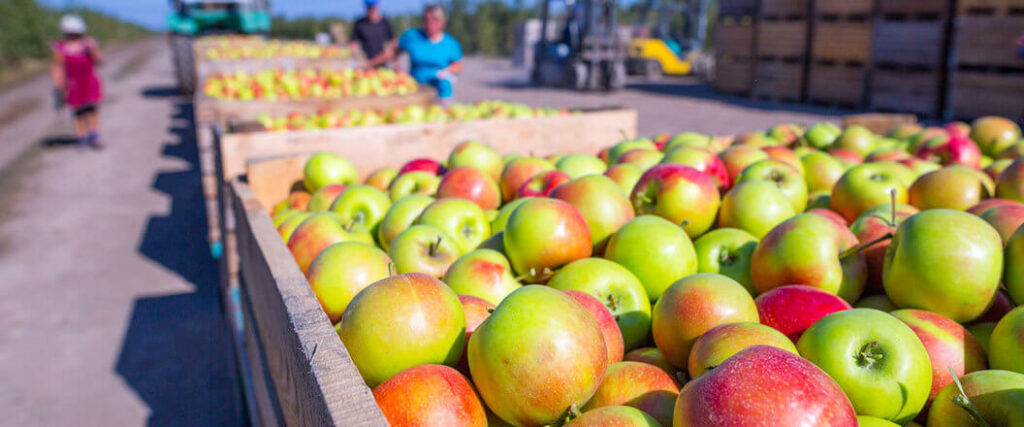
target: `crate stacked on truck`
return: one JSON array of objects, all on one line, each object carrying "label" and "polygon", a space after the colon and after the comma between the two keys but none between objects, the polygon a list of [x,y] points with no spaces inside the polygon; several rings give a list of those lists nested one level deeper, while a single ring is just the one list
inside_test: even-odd
[{"label": "crate stacked on truck", "polygon": [[954,41],[950,59],[950,79],[946,113],[946,117],[969,118],[987,115],[1002,115],[1018,120],[1024,120],[1024,58],[1020,42],[1024,34],[1024,0],[958,0],[954,27]]},{"label": "crate stacked on truck", "polygon": [[867,103],[874,26],[875,2],[871,0],[816,0],[812,6],[812,34],[807,99],[810,103],[827,106],[856,109],[864,109]]},{"label": "crate stacked on truck", "polygon": [[719,16],[715,26],[715,66],[713,88],[719,92],[745,96],[750,94],[753,83],[754,60],[756,56],[755,43],[756,20],[758,8],[758,0],[723,0],[720,4]]},{"label": "crate stacked on truck", "polygon": [[758,20],[756,32],[756,60],[752,96],[759,99],[780,102],[802,102],[804,94],[809,46],[809,0],[761,0],[758,13]]}]

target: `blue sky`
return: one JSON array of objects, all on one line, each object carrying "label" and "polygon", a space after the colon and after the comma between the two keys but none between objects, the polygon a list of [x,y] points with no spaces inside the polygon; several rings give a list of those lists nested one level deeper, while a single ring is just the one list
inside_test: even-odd
[{"label": "blue sky", "polygon": [[[87,7],[103,11],[115,16],[138,23],[157,30],[164,29],[165,16],[169,10],[170,1],[162,0],[40,0],[41,3],[56,7]],[[337,16],[350,17],[357,16],[363,8],[363,0],[270,0],[274,13],[289,16]],[[419,10],[428,0],[380,0],[382,9],[386,13],[404,13]]]}]

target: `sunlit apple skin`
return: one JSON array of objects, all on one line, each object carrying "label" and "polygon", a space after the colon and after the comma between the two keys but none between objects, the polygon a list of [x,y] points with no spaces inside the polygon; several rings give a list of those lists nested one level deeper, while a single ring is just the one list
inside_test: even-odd
[{"label": "sunlit apple skin", "polygon": [[997,182],[995,193],[996,197],[1012,200],[1024,203],[1024,157],[1016,160],[1001,173]]},{"label": "sunlit apple skin", "polygon": [[325,212],[311,215],[299,224],[290,235],[287,246],[304,274],[315,257],[324,249],[333,244],[345,241],[353,241],[373,244],[373,238],[366,233],[352,232],[345,228],[338,215],[332,212]]},{"label": "sunlit apple skin", "polygon": [[352,163],[343,157],[333,153],[325,152],[319,152],[310,157],[304,167],[304,184],[307,190],[311,193],[326,185],[333,184],[351,185],[358,182],[358,172]]},{"label": "sunlit apple skin", "polygon": [[500,177],[499,183],[504,203],[516,198],[518,189],[525,183],[541,172],[544,172],[555,169],[553,165],[545,159],[529,157],[531,158],[517,158],[506,163]]},{"label": "sunlit apple skin", "polygon": [[1021,128],[1014,122],[1008,119],[1001,117],[988,116],[976,119],[971,125],[971,131],[969,136],[972,140],[977,143],[984,153],[991,156],[995,156],[1005,149],[1014,144],[1021,139]]},{"label": "sunlit apple skin", "polygon": [[497,209],[501,203],[501,193],[497,184],[483,172],[475,168],[467,166],[461,166],[450,169],[442,178],[439,184],[437,195],[440,198],[450,197],[467,199],[477,204],[482,209]]},{"label": "sunlit apple skin", "polygon": [[752,257],[751,266],[751,275],[755,289],[760,293],[782,286],[793,284],[802,284],[812,286],[840,296],[848,302],[856,301],[864,290],[867,277],[866,262],[863,253],[855,252],[841,259],[843,252],[857,245],[857,239],[849,229],[839,227],[830,220],[815,214],[801,214],[790,219],[777,226],[760,241]]},{"label": "sunlit apple skin", "polygon": [[517,199],[503,205],[496,216],[491,221],[491,227],[490,227],[492,236],[496,235],[504,231],[505,227],[512,212],[522,204],[535,198],[523,198]]},{"label": "sunlit apple skin", "polygon": [[622,265],[635,275],[642,283],[648,296],[652,302],[657,300],[667,288],[677,280],[697,272],[697,257],[692,242],[684,230],[661,217],[650,215],[643,215],[635,218],[619,229],[610,239],[604,254],[605,258]]},{"label": "sunlit apple skin", "polygon": [[663,158],[666,155],[657,149],[639,148],[628,151],[622,154],[618,159],[616,164],[630,164],[636,167],[641,171],[645,171],[658,164]]},{"label": "sunlit apple skin", "polygon": [[750,260],[758,242],[757,238],[743,230],[732,228],[721,228],[712,231],[698,238],[694,243],[698,259],[698,273],[715,273],[724,275],[737,281],[753,295],[755,291],[750,276]]},{"label": "sunlit apple skin", "polygon": [[426,364],[409,368],[388,379],[373,389],[373,394],[378,407],[391,425],[440,425],[456,427],[467,426],[482,427],[487,425],[485,409],[468,379],[454,369],[443,365]]},{"label": "sunlit apple skin", "polygon": [[[466,344],[468,347],[468,342],[472,334],[476,329],[490,314],[497,306],[485,300],[474,296],[461,294],[457,296],[463,308],[466,323],[465,332]],[[458,370],[466,376],[470,376],[468,361],[468,352],[464,350],[457,366]]]},{"label": "sunlit apple skin", "polygon": [[271,216],[275,216],[282,211],[288,209],[303,211],[307,210],[309,201],[311,197],[310,193],[303,191],[292,191],[286,199],[277,204],[270,212]]},{"label": "sunlit apple skin", "polygon": [[833,143],[832,147],[837,148],[850,150],[863,157],[866,156],[876,148],[875,135],[865,127],[857,125],[853,125],[845,129],[838,139]]},{"label": "sunlit apple skin", "polygon": [[460,257],[449,267],[444,275],[443,281],[453,289],[457,294],[477,297],[487,301],[496,306],[510,293],[521,287],[521,285],[512,274],[512,269],[506,257],[499,252],[489,249],[477,249]]},{"label": "sunlit apple skin", "polygon": [[719,158],[721,159],[729,175],[731,182],[735,183],[742,172],[746,167],[761,160],[768,158],[768,155],[760,149],[753,147],[740,145],[728,148],[719,154]]},{"label": "sunlit apple skin", "polygon": [[627,406],[608,406],[595,409],[582,414],[564,425],[566,427],[612,427],[617,426],[640,427],[661,427],[662,425],[656,419],[645,413],[637,409]]},{"label": "sunlit apple skin", "polygon": [[295,229],[312,214],[308,212],[299,212],[285,220],[277,227],[277,230],[286,245]]},{"label": "sunlit apple skin", "polygon": [[377,234],[377,241],[383,250],[388,251],[392,240],[396,237],[403,231],[412,225],[426,207],[434,201],[432,197],[420,194],[411,194],[400,199],[394,202],[385,214],[378,227]]},{"label": "sunlit apple skin", "polygon": [[1024,305],[1024,224],[1010,237],[1005,246],[1005,269],[1003,278],[1003,282],[1006,287],[1010,297],[1013,301],[1019,305]]},{"label": "sunlit apple skin", "polygon": [[777,225],[796,214],[791,201],[773,182],[762,180],[748,180],[736,184],[723,198],[718,219],[718,226],[736,228],[746,231],[756,237],[761,238]]},{"label": "sunlit apple skin", "polygon": [[390,277],[372,284],[357,294],[350,303],[341,321],[339,334],[352,359],[366,383],[374,387],[407,368],[423,364],[441,364],[453,366],[458,362],[465,345],[465,321],[463,309],[457,295],[439,280],[426,275],[413,273]]},{"label": "sunlit apple skin", "polygon": [[799,170],[788,164],[774,159],[764,159],[749,166],[738,176],[737,183],[753,179],[765,180],[776,184],[792,203],[795,212],[801,212],[806,208],[808,196],[806,183]]},{"label": "sunlit apple skin", "polygon": [[435,160],[427,158],[419,158],[408,161],[400,168],[398,174],[401,175],[411,172],[418,171],[426,172],[438,176],[442,175],[445,170],[444,166],[439,162]]},{"label": "sunlit apple skin", "polygon": [[390,186],[390,183],[398,176],[398,171],[391,168],[382,168],[374,171],[364,180],[364,184],[372,186],[382,191],[387,192]]},{"label": "sunlit apple skin", "polygon": [[462,254],[474,249],[490,235],[490,225],[482,209],[477,205],[469,200],[458,198],[439,198],[426,207],[417,219],[417,223],[436,226],[456,240]]},{"label": "sunlit apple skin", "polygon": [[965,210],[977,204],[990,196],[978,176],[962,166],[950,166],[924,175],[917,179],[909,189],[909,203],[922,210],[937,209],[948,209]]},{"label": "sunlit apple skin", "polygon": [[389,277],[391,260],[386,253],[371,245],[357,242],[340,242],[325,248],[313,261],[307,270],[306,277],[319,303],[333,324],[339,322],[346,307],[359,291],[379,280]]},{"label": "sunlit apple skin", "polygon": [[999,206],[989,209],[979,216],[990,224],[1000,235],[1005,246],[1013,234],[1024,222],[1024,204],[1015,204],[1013,205]]},{"label": "sunlit apple skin", "polygon": [[985,312],[997,292],[1003,268],[1002,242],[998,233],[978,217],[959,211],[943,209],[935,209],[921,212],[907,219],[899,226],[887,252],[883,267],[883,283],[886,293],[897,306],[924,309],[938,313],[960,323],[971,321]]},{"label": "sunlit apple skin", "polygon": [[563,291],[587,310],[598,324],[603,336],[608,356],[608,365],[621,361],[624,354],[624,344],[622,334],[610,310],[600,301],[595,297],[585,292],[573,290],[565,290]]},{"label": "sunlit apple skin", "polygon": [[627,152],[636,149],[650,149],[657,150],[657,146],[650,140],[646,138],[638,138],[634,139],[628,139],[615,144],[608,150],[606,162],[610,165],[617,164],[619,160],[619,158]]},{"label": "sunlit apple skin", "polygon": [[[857,419],[859,427],[899,427],[900,425],[892,422],[888,420],[882,418],[871,416],[858,416]],[[909,427],[917,427],[919,426],[912,422],[906,425]]]},{"label": "sunlit apple skin", "polygon": [[850,304],[837,296],[814,287],[803,285],[788,285],[773,289],[758,296],[755,302],[762,323],[775,329],[786,335],[794,343],[798,340],[805,330],[820,319],[834,312],[851,309]]},{"label": "sunlit apple skin", "polygon": [[365,185],[353,185],[346,188],[332,203],[330,210],[338,214],[341,222],[346,228],[355,232],[367,233],[372,236],[377,234],[379,225],[391,205],[391,201],[385,193],[373,187]]},{"label": "sunlit apple skin", "polygon": [[571,204],[557,199],[538,198],[527,201],[514,210],[508,219],[504,232],[503,241],[505,251],[515,272],[524,277],[525,283],[544,283],[552,274],[555,269],[576,260],[589,257],[593,251],[589,228],[584,218]]},{"label": "sunlit apple skin", "polygon": [[896,195],[896,203],[907,203],[908,197],[907,189],[898,177],[890,170],[879,164],[872,163],[857,166],[847,171],[835,185],[830,200],[830,208],[839,213],[850,222],[854,221],[866,211],[876,206],[891,202],[893,191]]},{"label": "sunlit apple skin", "polygon": [[793,342],[779,331],[763,324],[747,322],[737,322],[719,325],[709,330],[696,340],[689,355],[688,370],[691,378],[696,378],[717,367],[727,359],[746,348],[756,345],[766,345],[782,349],[797,356],[797,350]]},{"label": "sunlit apple skin", "polygon": [[864,163],[864,158],[855,152],[846,149],[836,148],[828,151],[828,154],[832,156],[849,167]]},{"label": "sunlit apple skin", "polygon": [[580,177],[594,174],[599,175],[604,173],[608,167],[605,162],[593,155],[581,153],[572,153],[564,156],[558,160],[555,165],[558,170],[566,174],[572,179],[580,178]]},{"label": "sunlit apple skin", "polygon": [[679,388],[672,377],[658,367],[644,363],[627,361],[615,363],[609,365],[604,379],[592,398],[582,409],[585,412],[604,407],[615,406],[629,406],[640,410],[655,418],[661,425],[671,425],[675,402],[678,395]]},{"label": "sunlit apple skin", "polygon": [[844,166],[837,160],[829,154],[821,152],[817,152],[806,155],[801,159],[805,173],[804,177],[809,193],[826,190],[830,192],[845,171]]},{"label": "sunlit apple skin", "polygon": [[830,220],[837,226],[841,228],[850,228],[850,223],[846,219],[836,212],[826,208],[814,208],[806,211],[806,213],[818,215]]},{"label": "sunlit apple skin", "polygon": [[567,175],[557,170],[552,170],[539,173],[529,180],[523,183],[517,191],[516,198],[531,197],[546,197],[558,186],[571,180]]},{"label": "sunlit apple skin", "polygon": [[491,147],[476,141],[469,140],[458,144],[452,151],[449,156],[447,166],[452,169],[462,166],[467,166],[475,168],[488,176],[492,181],[497,182],[500,178],[503,166],[501,155]]},{"label": "sunlit apple skin", "polygon": [[915,156],[919,158],[941,164],[945,166],[955,165],[959,165],[975,169],[979,169],[982,155],[981,151],[975,143],[966,137],[952,136],[946,140],[938,139],[932,140],[918,147],[915,152]]},{"label": "sunlit apple skin", "polygon": [[687,166],[675,164],[664,164],[656,166],[645,172],[631,194],[630,199],[637,214],[642,215],[650,214],[659,216],[681,226],[691,238],[696,238],[711,228],[714,223],[720,203],[720,196],[717,188],[709,176]]},{"label": "sunlit apple skin", "polygon": [[[1014,372],[994,369],[975,372],[964,376],[960,381],[966,395],[981,416],[989,425],[1012,426],[1024,424],[1024,375]],[[960,393],[956,384],[950,384],[938,394],[929,412],[927,426],[932,427],[953,427],[977,425],[964,409],[954,403],[954,397]]]},{"label": "sunlit apple skin", "polygon": [[1024,306],[1019,306],[1012,310],[998,322],[993,330],[989,340],[989,363],[992,369],[1006,370],[1024,374],[1024,325]]},{"label": "sunlit apple skin", "polygon": [[524,287],[510,294],[472,334],[468,349],[470,370],[474,381],[486,405],[501,418],[514,425],[546,425],[563,418],[573,406],[580,408],[591,398],[604,377],[607,366],[607,352],[600,329],[588,311],[563,292],[543,286],[533,285]]},{"label": "sunlit apple skin", "polygon": [[388,253],[393,260],[395,269],[399,274],[414,273],[423,273],[436,278],[442,278],[450,267],[462,253],[459,245],[455,239],[442,230],[432,225],[418,224],[410,227],[398,235],[391,243]]},{"label": "sunlit apple skin", "polygon": [[801,425],[853,427],[858,425],[854,409],[838,384],[819,368],[798,356],[784,350],[769,346],[753,346],[738,353],[710,372],[688,383],[681,391],[675,407],[674,427],[722,425],[729,426],[777,425],[794,426]]},{"label": "sunlit apple skin", "polygon": [[780,161],[794,168],[799,171],[802,176],[805,171],[802,163],[798,155],[790,148],[782,146],[771,146],[762,148],[762,150],[768,155],[770,159]]},{"label": "sunlit apple skin", "polygon": [[989,177],[993,182],[997,182],[1002,172],[1006,170],[1009,166],[1013,164],[1014,159],[1003,158],[995,160],[990,165],[986,166],[983,170]]},{"label": "sunlit apple skin", "polygon": [[654,340],[657,346],[671,363],[680,368],[687,368],[691,348],[696,340],[711,328],[722,324],[736,322],[759,322],[759,316],[752,297],[740,284],[725,276],[707,273],[699,273],[682,278],[669,287],[655,305],[652,318],[652,331]]},{"label": "sunlit apple skin", "polygon": [[413,171],[398,175],[391,183],[388,189],[388,194],[392,201],[396,201],[406,196],[413,194],[419,194],[429,196],[435,195],[440,182],[440,177],[425,171]]},{"label": "sunlit apple skin", "polygon": [[850,228],[862,246],[875,242],[863,250],[868,267],[867,293],[880,293],[884,291],[882,285],[882,274],[885,254],[889,247],[891,240],[883,237],[891,233],[894,234],[899,224],[907,218],[919,212],[917,208],[904,204],[896,204],[894,213],[893,206],[883,204],[868,210],[857,219]]},{"label": "sunlit apple skin", "polygon": [[308,202],[306,210],[310,212],[321,212],[328,211],[337,197],[344,192],[347,187],[345,185],[337,184],[330,184],[322,187],[312,194]]},{"label": "sunlit apple skin", "polygon": [[679,147],[668,152],[660,162],[666,164],[671,163],[680,164],[691,167],[710,176],[721,192],[727,191],[732,185],[732,181],[724,164],[717,156],[708,149],[695,147]]},{"label": "sunlit apple skin", "polygon": [[565,201],[574,206],[586,220],[590,230],[594,253],[603,253],[605,245],[612,234],[634,217],[634,211],[626,194],[622,193],[612,180],[602,175],[587,175],[560,185],[551,192],[550,197]]},{"label": "sunlit apple skin", "polygon": [[675,380],[677,385],[682,384],[686,378],[685,370],[681,370],[673,365],[657,347],[641,347],[626,353],[623,359],[625,361],[641,362],[655,366],[662,370]]},{"label": "sunlit apple skin", "polygon": [[954,381],[949,369],[952,369],[956,377],[961,377],[965,374],[987,368],[986,354],[979,341],[961,325],[941,315],[924,310],[910,309],[903,309],[889,313],[893,316],[907,324],[919,338],[927,351],[931,363],[932,375],[932,384],[928,399],[929,405],[942,389]]},{"label": "sunlit apple skin", "polygon": [[975,215],[980,216],[989,209],[1000,206],[1007,205],[1014,205],[1020,203],[1015,201],[997,198],[991,198],[982,201],[968,209],[967,212]]},{"label": "sunlit apple skin", "polygon": [[609,167],[603,174],[613,180],[625,194],[629,195],[643,174],[639,169],[632,165],[624,164],[617,164]]}]

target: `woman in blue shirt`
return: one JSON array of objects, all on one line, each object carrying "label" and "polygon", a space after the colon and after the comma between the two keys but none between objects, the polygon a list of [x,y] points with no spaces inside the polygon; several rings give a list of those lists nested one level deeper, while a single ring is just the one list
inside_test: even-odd
[{"label": "woman in blue shirt", "polygon": [[424,8],[423,29],[412,28],[406,31],[400,36],[397,42],[397,53],[406,52],[410,57],[410,73],[417,82],[435,87],[442,102],[447,102],[453,96],[453,89],[452,84],[457,74],[461,73],[463,67],[462,58],[462,52],[460,44],[453,36],[444,32],[446,21],[445,13],[442,7],[438,5],[431,5]]}]

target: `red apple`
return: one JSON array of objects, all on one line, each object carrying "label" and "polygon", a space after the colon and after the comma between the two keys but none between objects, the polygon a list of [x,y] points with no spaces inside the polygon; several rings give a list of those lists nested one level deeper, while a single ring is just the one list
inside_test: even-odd
[{"label": "red apple", "polygon": [[589,175],[574,179],[557,187],[550,193],[550,197],[565,201],[574,206],[586,220],[590,231],[594,254],[602,254],[609,238],[623,225],[635,217],[633,208],[627,195],[622,192],[610,178],[602,175]]},{"label": "red apple", "polygon": [[287,244],[289,250],[293,255],[301,270],[305,273],[316,256],[323,250],[333,244],[348,241],[353,241],[373,244],[373,238],[367,233],[349,231],[342,223],[338,214],[331,212],[322,212],[310,216],[300,223],[291,234]]},{"label": "red apple", "polygon": [[625,194],[630,194],[642,175],[642,172],[633,165],[623,164],[618,164],[610,166],[605,172],[604,175],[614,181]]},{"label": "red apple", "polygon": [[523,184],[531,179],[539,173],[555,169],[553,165],[545,159],[535,158],[517,158],[506,163],[502,171],[499,183],[502,195],[503,201],[507,202],[515,198],[517,191]]},{"label": "red apple", "polygon": [[655,418],[658,422],[664,425],[671,425],[672,421],[674,405],[677,398],[679,389],[673,378],[663,371],[655,366],[644,363],[627,361],[610,364],[603,380],[594,395],[582,409],[586,412],[594,409],[611,406],[629,406],[640,410]]},{"label": "red apple", "polygon": [[727,170],[731,182],[735,183],[742,172],[746,167],[761,160],[768,158],[767,154],[759,148],[742,145],[735,145],[721,152],[719,156]]},{"label": "red apple", "polygon": [[641,171],[645,171],[649,169],[660,162],[665,155],[660,151],[655,148],[636,148],[622,154],[618,159],[616,164],[630,164],[636,167]]},{"label": "red apple", "polygon": [[667,373],[674,380],[679,384],[685,379],[685,372],[681,371],[670,362],[658,348],[654,347],[641,347],[626,353],[623,359],[625,361],[641,362],[655,366]]},{"label": "red apple", "polygon": [[913,309],[903,309],[889,313],[907,324],[920,339],[931,361],[932,383],[928,399],[929,404],[945,386],[953,382],[950,369],[957,378],[971,372],[986,369],[987,365],[985,352],[978,340],[961,325],[946,317],[929,311]]},{"label": "red apple", "polygon": [[705,332],[694,344],[689,357],[688,369],[691,378],[696,378],[715,368],[730,357],[747,348],[756,345],[767,345],[782,349],[796,355],[798,353],[793,341],[776,329],[759,323],[745,322],[736,322],[719,325]]},{"label": "red apple", "polygon": [[959,165],[976,169],[980,169],[981,152],[977,145],[968,138],[953,136],[947,139],[934,139],[918,147],[915,152],[916,157],[941,164],[945,166],[954,165]]},{"label": "red apple", "polygon": [[759,314],[762,323],[775,329],[785,334],[795,343],[806,329],[818,320],[833,312],[850,309],[850,304],[837,296],[813,287],[802,285],[790,285],[779,287],[759,295],[755,301]]},{"label": "red apple", "polygon": [[864,158],[857,153],[851,150],[847,149],[839,148],[828,150],[828,152],[830,155],[838,159],[842,162],[851,165],[856,165],[864,162]]},{"label": "red apple", "polygon": [[994,207],[985,211],[979,216],[990,224],[1000,235],[1005,246],[1014,232],[1024,224],[1024,204],[1007,205]]},{"label": "red apple", "polygon": [[405,163],[400,169],[398,174],[401,175],[409,172],[418,171],[428,172],[429,173],[440,176],[445,172],[444,166],[436,160],[425,158],[417,158]]},{"label": "red apple", "polygon": [[317,190],[308,200],[307,206],[305,210],[312,212],[324,212],[330,210],[333,203],[340,194],[344,192],[347,186],[340,184],[329,184]]},{"label": "red apple", "polygon": [[498,185],[485,174],[478,169],[467,166],[460,166],[449,170],[441,180],[437,192],[439,198],[453,197],[466,199],[472,201],[485,210],[498,208],[501,203],[501,194]]},{"label": "red apple", "polygon": [[704,148],[683,146],[674,149],[668,152],[662,160],[662,163],[675,163],[691,167],[710,176],[715,182],[721,192],[728,191],[732,184],[729,173],[721,159],[720,159],[708,149]]},{"label": "red apple", "polygon": [[457,371],[447,366],[426,364],[408,368],[372,389],[377,404],[390,424],[397,426],[431,425],[446,426],[482,426],[487,424],[485,409],[470,382]]},{"label": "red apple", "polygon": [[1021,203],[1019,202],[1007,199],[991,198],[982,201],[968,209],[967,212],[975,215],[980,216],[989,209],[1000,206],[1009,205],[1016,205]]},{"label": "red apple", "polygon": [[615,319],[610,310],[606,307],[595,297],[591,295],[580,291],[570,290],[564,290],[564,292],[585,308],[592,316],[597,323],[603,335],[608,355],[608,361],[609,365],[621,361],[624,354],[624,343],[622,334]]},{"label": "red apple", "polygon": [[571,180],[567,175],[557,170],[552,170],[539,173],[521,185],[517,191],[516,198],[533,197],[546,197],[558,186]]},{"label": "red apple", "polygon": [[504,249],[514,270],[523,277],[526,283],[543,283],[553,274],[553,270],[575,260],[589,257],[592,253],[592,245],[589,228],[583,216],[569,203],[555,199],[537,198],[528,200],[513,211],[506,224],[503,236]]},{"label": "red apple", "polygon": [[696,238],[710,229],[715,221],[720,203],[720,196],[717,187],[709,176],[687,166],[676,164],[663,164],[654,167],[644,173],[631,194],[631,200],[638,215],[654,214],[681,226],[691,238]]}]

